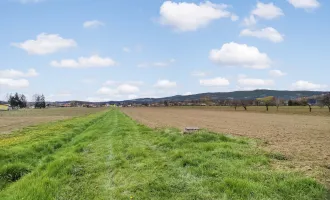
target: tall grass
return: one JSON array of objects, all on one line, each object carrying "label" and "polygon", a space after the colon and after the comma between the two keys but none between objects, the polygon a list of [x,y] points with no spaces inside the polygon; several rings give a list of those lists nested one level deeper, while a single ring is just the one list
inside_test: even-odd
[{"label": "tall grass", "polygon": [[[0,162],[1,182],[0,199],[29,199],[33,200],[60,199],[205,199],[326,199],[327,192],[324,186],[300,174],[282,171],[276,171],[270,167],[271,157],[279,157],[268,155],[253,146],[252,141],[229,137],[204,131],[189,135],[184,135],[175,129],[162,129],[154,130],[139,124],[117,110],[112,110],[108,112],[82,118],[72,124],[70,128],[58,132],[50,127],[55,127],[64,122],[50,124],[41,137],[32,137],[35,133],[28,129],[31,136],[17,143],[13,143],[8,146],[0,146],[1,157]],[[25,135],[24,131],[14,137]],[[32,129],[38,132],[38,126]]]}]

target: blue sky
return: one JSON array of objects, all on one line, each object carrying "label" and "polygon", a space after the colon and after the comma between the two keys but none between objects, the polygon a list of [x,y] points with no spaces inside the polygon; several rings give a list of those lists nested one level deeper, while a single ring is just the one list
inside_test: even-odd
[{"label": "blue sky", "polygon": [[5,99],[8,93],[18,92],[26,94],[30,101],[34,93],[43,93],[48,100],[87,100],[94,101],[130,99],[144,97],[160,97],[208,92],[261,89],[310,90],[329,90],[330,84],[329,78],[330,26],[330,4],[324,0],[304,0],[244,1],[234,0],[212,1],[110,0],[1,0],[0,5],[0,99]]}]

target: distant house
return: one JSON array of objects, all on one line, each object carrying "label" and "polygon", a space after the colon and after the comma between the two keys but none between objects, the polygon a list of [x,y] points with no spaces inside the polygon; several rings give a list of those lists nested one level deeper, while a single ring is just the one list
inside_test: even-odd
[{"label": "distant house", "polygon": [[10,105],[8,104],[0,104],[0,111],[7,111],[12,109]]}]

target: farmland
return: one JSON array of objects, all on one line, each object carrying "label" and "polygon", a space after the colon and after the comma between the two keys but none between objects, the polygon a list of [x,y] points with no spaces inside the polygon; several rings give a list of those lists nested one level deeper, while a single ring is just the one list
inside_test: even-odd
[{"label": "farmland", "polygon": [[[312,112],[309,111],[309,107],[307,106],[280,106],[277,110],[277,106],[271,106],[269,107],[269,111],[267,111],[265,106],[248,106],[246,111],[242,106],[238,106],[236,110],[236,112],[248,112],[259,113],[274,114],[278,114],[299,115],[320,116],[329,116],[330,118],[330,113],[328,108],[326,107],[312,106]],[[182,106],[179,108],[191,109],[208,110],[229,111],[235,111],[235,108],[232,106]]]},{"label": "farmland", "polygon": [[327,199],[327,191],[325,187],[300,173],[272,168],[271,162],[276,159],[280,162],[282,157],[278,154],[268,153],[258,148],[256,142],[249,139],[230,137],[205,131],[194,134],[183,135],[180,130],[171,128],[153,129],[137,123],[116,109],[85,116],[25,128],[11,134],[0,135],[0,199],[29,199],[33,200],[58,199],[253,199]]},{"label": "farmland", "polygon": [[7,111],[0,111],[0,134],[7,133],[11,131],[19,129],[27,126],[36,125],[42,123],[66,119],[74,117],[86,115],[104,110],[106,108],[52,108],[48,109],[26,109]]}]

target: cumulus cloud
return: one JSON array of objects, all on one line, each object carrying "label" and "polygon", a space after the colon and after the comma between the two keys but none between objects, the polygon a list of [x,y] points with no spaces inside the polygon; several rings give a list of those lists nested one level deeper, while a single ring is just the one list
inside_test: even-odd
[{"label": "cumulus cloud", "polygon": [[264,53],[261,53],[257,48],[253,46],[249,46],[245,44],[239,44],[232,42],[231,43],[227,43],[223,45],[220,49],[215,49],[211,50],[209,56],[210,60],[217,64],[224,66],[237,66],[246,68],[259,69],[265,69],[271,67],[272,62],[268,55]]},{"label": "cumulus cloud", "polygon": [[272,80],[257,79],[253,78],[242,78],[238,79],[238,84],[242,87],[263,87],[272,86],[276,83]]},{"label": "cumulus cloud", "polygon": [[288,2],[296,8],[311,9],[315,9],[319,7],[320,7],[321,4],[316,0],[288,0]]},{"label": "cumulus cloud", "polygon": [[224,4],[215,4],[208,1],[199,4],[183,2],[179,3],[174,2],[170,1],[165,1],[160,8],[160,22],[161,24],[173,27],[175,30],[184,32],[185,31],[194,31],[200,28],[207,26],[211,22],[218,19],[223,18],[230,18],[234,21],[238,20],[238,16],[228,11],[227,10],[228,6]]},{"label": "cumulus cloud", "polygon": [[166,80],[158,80],[156,84],[154,86],[155,88],[162,89],[168,89],[175,88],[177,85],[177,83],[173,81],[171,81],[164,79]]},{"label": "cumulus cloud", "polygon": [[231,85],[230,84],[229,80],[226,79],[221,77],[215,77],[217,78],[209,79],[203,79],[199,81],[200,83],[200,85],[208,87],[225,86]]},{"label": "cumulus cloud", "polygon": [[292,84],[292,88],[298,90],[320,90],[327,89],[328,87],[328,85],[322,84],[317,84],[307,81],[299,80],[301,81],[298,81]]},{"label": "cumulus cloud", "polygon": [[284,15],[282,9],[276,6],[272,3],[266,3],[258,2],[255,9],[253,10],[252,10],[251,14],[258,17],[263,19],[270,20],[276,18],[277,18]]},{"label": "cumulus cloud", "polygon": [[287,75],[287,74],[279,70],[270,70],[269,73],[272,77],[281,77]]},{"label": "cumulus cloud", "polygon": [[22,49],[26,51],[30,54],[36,55],[40,55],[51,54],[57,52],[61,50],[70,48],[78,46],[77,45],[77,43],[72,39],[65,39],[60,36],[56,34],[52,34],[42,33],[37,36],[36,40],[28,40],[24,42],[20,43],[14,43],[11,45]]},{"label": "cumulus cloud", "polygon": [[255,37],[268,40],[273,42],[276,43],[282,42],[284,40],[283,35],[282,35],[275,29],[271,27],[268,27],[263,29],[257,30],[245,29],[241,31],[240,36],[246,36]]},{"label": "cumulus cloud", "polygon": [[284,16],[282,9],[276,6],[272,3],[267,3],[257,2],[256,8],[252,10],[249,17],[244,18],[243,23],[244,25],[248,26],[252,26],[256,24],[259,18],[260,19],[271,20],[277,18],[281,16]]},{"label": "cumulus cloud", "polygon": [[70,59],[66,59],[59,61],[52,61],[50,64],[55,67],[66,68],[85,68],[104,67],[108,67],[116,65],[116,63],[113,59],[106,57],[103,58],[98,55],[94,55],[90,57],[81,57],[77,59],[79,60]]},{"label": "cumulus cloud", "polygon": [[97,20],[90,20],[92,21],[87,21],[83,23],[83,27],[86,28],[96,28],[100,27],[105,26],[105,23],[102,22]]},{"label": "cumulus cloud", "polygon": [[39,75],[35,69],[29,69],[25,74],[24,72],[12,69],[7,69],[9,70],[0,70],[0,78],[22,78],[35,77]]},{"label": "cumulus cloud", "polygon": [[127,84],[123,84],[116,87],[117,88],[101,87],[97,92],[97,94],[106,95],[116,95],[131,94],[138,93],[140,91],[138,87],[133,85]]},{"label": "cumulus cloud", "polygon": [[12,89],[27,88],[29,85],[29,81],[25,79],[17,79],[17,80],[9,78],[0,78],[0,87]]},{"label": "cumulus cloud", "polygon": [[[125,82],[119,81],[114,81],[110,80],[105,82],[103,87],[100,88],[96,93],[102,97],[97,97],[101,99],[107,98],[106,99],[110,98],[112,100],[135,99],[140,92],[140,90],[139,86],[143,84],[143,82],[139,81],[123,81]],[[95,100],[93,101],[97,101],[99,100]]]}]

